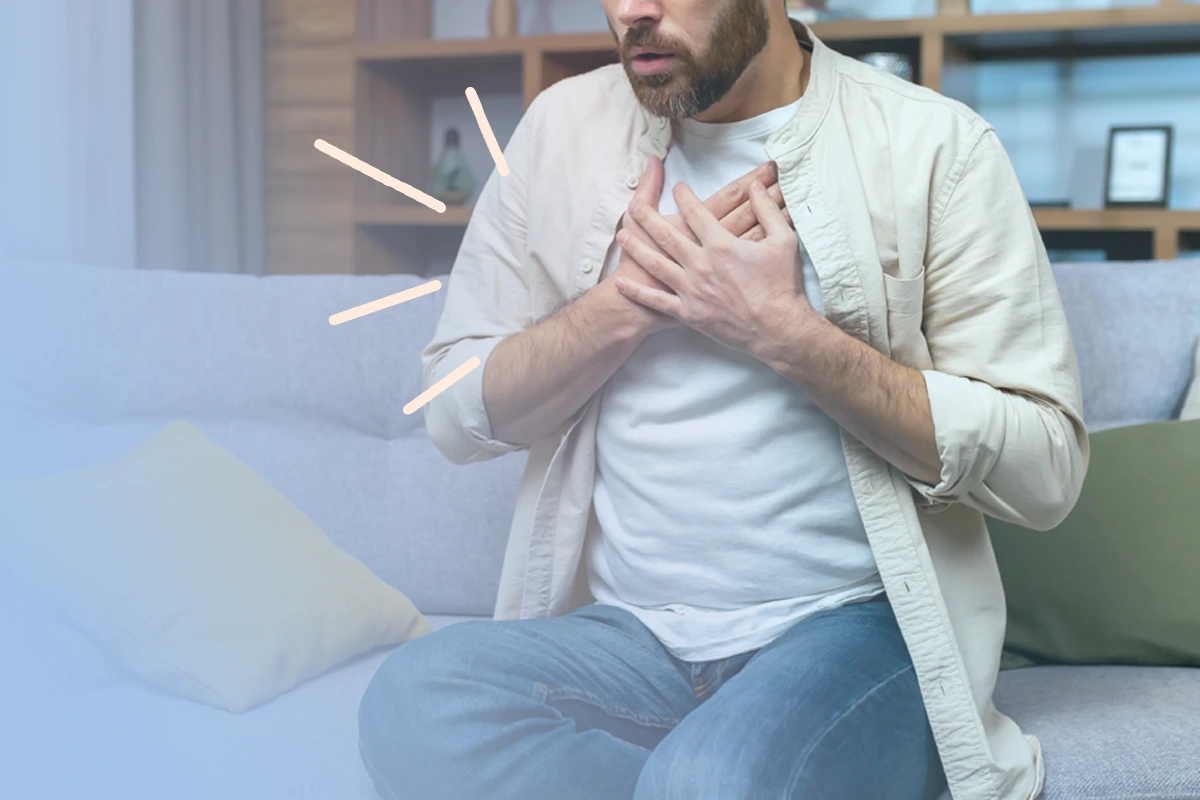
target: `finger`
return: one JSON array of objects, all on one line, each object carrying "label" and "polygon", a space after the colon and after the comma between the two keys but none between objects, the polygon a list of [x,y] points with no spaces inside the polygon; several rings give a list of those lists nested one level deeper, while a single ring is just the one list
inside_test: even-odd
[{"label": "finger", "polygon": [[[759,223],[747,193],[747,200],[735,209],[721,221],[722,226],[736,236],[740,236]],[[768,195],[781,207],[785,207],[780,186],[776,183],[768,187]]]},{"label": "finger", "polygon": [[639,201],[657,207],[661,194],[663,179],[663,168],[662,161],[656,156],[650,156],[645,169],[641,177],[637,190],[634,194],[633,201]]},{"label": "finger", "polygon": [[740,239],[757,242],[766,238],[766,233],[762,226],[757,223],[755,226],[745,233],[741,235]]},{"label": "finger", "polygon": [[682,301],[677,295],[663,290],[655,289],[623,277],[617,279],[616,284],[618,289],[622,294],[636,302],[652,310],[665,314],[681,321],[682,307]]},{"label": "finger", "polygon": [[717,219],[722,219],[741,206],[748,203],[750,187],[754,180],[760,180],[764,185],[773,186],[778,182],[777,169],[774,162],[766,162],[732,182],[706,200],[705,204]]},{"label": "finger", "polygon": [[791,235],[791,227],[780,209],[769,197],[767,192],[761,183],[756,183],[752,188],[752,200],[756,215],[767,234],[768,238],[787,235]]},{"label": "finger", "polygon": [[[663,168],[661,160],[655,156],[650,156],[646,167],[641,176],[638,186],[630,203],[631,207],[635,203],[645,203],[657,207],[660,200],[663,177]],[[627,212],[621,217],[620,228],[635,224]],[[636,232],[641,232],[639,228]]]},{"label": "finger", "polygon": [[634,218],[649,235],[649,240],[657,244],[665,254],[680,264],[690,264],[699,254],[699,245],[651,207],[644,203],[639,203],[632,206],[630,210]]},{"label": "finger", "polygon": [[695,244],[699,246],[699,241],[691,231],[683,220],[681,215],[677,214],[673,214],[666,218],[669,223]]},{"label": "finger", "polygon": [[[675,184],[673,192],[677,205],[687,225],[700,240],[703,245],[707,247],[732,238],[732,234],[723,227],[718,220],[700,200],[686,183],[680,182]],[[681,263],[687,263],[680,258]]]},{"label": "finger", "polygon": [[666,255],[650,235],[632,216],[628,211],[623,215],[622,229],[627,230],[632,234],[638,237],[644,242],[648,244],[655,252]]},{"label": "finger", "polygon": [[650,244],[627,231],[623,231],[616,237],[624,252],[652,277],[656,279],[674,291],[679,290],[685,277],[683,268],[679,264],[652,248]]}]

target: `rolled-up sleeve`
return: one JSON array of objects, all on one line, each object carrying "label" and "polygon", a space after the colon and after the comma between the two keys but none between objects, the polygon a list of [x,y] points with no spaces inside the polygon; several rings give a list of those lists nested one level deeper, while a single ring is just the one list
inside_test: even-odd
[{"label": "rolled-up sleeve", "polygon": [[492,351],[503,339],[530,326],[533,322],[526,263],[527,225],[527,187],[531,132],[537,103],[536,99],[518,124],[503,153],[509,169],[507,177],[493,171],[480,192],[447,283],[444,308],[432,340],[421,353],[423,384],[426,389],[475,356],[480,364],[424,406],[426,431],[437,448],[453,463],[462,464],[485,460],[529,446],[500,440],[494,437],[483,396],[483,376]]},{"label": "rolled-up sleeve", "polygon": [[937,448],[942,461],[940,480],[935,486],[906,475],[919,505],[934,513],[957,501],[997,518],[1037,530],[1050,530],[1062,521],[1078,499],[1089,459],[1089,441],[1082,414],[1082,393],[1074,347],[1052,270],[1033,216],[1012,166],[993,129],[985,128],[962,163],[952,170],[931,214],[932,224],[927,253],[923,326],[934,368],[922,371],[929,396]]}]

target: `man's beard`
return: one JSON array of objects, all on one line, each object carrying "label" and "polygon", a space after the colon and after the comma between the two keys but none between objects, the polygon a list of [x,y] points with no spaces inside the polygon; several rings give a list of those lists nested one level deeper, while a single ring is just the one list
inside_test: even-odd
[{"label": "man's beard", "polygon": [[[673,119],[689,118],[701,113],[724,97],[768,42],[769,19],[762,0],[731,0],[715,20],[706,51],[698,58],[682,45],[662,37],[649,25],[628,28],[620,47],[621,61],[638,101],[654,114]],[[633,68],[632,50],[636,47],[661,48],[674,54],[671,64],[664,72],[648,75],[638,74]]]}]

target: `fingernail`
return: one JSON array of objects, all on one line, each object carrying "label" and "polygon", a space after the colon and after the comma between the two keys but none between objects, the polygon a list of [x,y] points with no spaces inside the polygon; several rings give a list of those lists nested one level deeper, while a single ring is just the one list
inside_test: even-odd
[{"label": "fingernail", "polygon": [[641,211],[641,202],[638,200],[634,200],[629,207],[630,213],[636,215]]},{"label": "fingernail", "polygon": [[618,289],[625,290],[628,286],[628,281],[624,278],[617,278],[616,283]]},{"label": "fingernail", "polygon": [[616,239],[618,243],[623,246],[628,239],[629,235],[628,231],[624,229],[617,233]]},{"label": "fingernail", "polygon": [[752,184],[752,191],[757,194],[761,193],[765,190],[763,185],[760,181],[756,180]]}]

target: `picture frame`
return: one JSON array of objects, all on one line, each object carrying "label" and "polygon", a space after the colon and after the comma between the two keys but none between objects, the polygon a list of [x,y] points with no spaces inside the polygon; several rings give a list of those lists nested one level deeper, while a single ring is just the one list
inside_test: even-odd
[{"label": "picture frame", "polygon": [[1168,204],[1170,188],[1173,127],[1169,125],[1149,126],[1115,126],[1110,128],[1105,175],[1105,208],[1165,208]]}]

